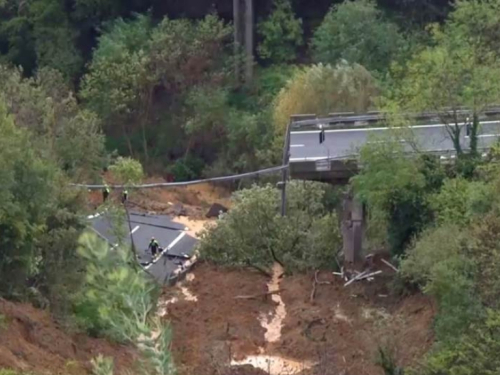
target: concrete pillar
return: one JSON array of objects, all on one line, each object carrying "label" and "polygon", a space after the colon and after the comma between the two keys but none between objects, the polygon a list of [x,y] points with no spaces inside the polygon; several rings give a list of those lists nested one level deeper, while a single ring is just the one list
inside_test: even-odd
[{"label": "concrete pillar", "polygon": [[352,191],[350,192],[344,197],[341,229],[343,238],[343,243],[344,259],[347,264],[356,264],[362,261],[362,242],[364,230],[364,214],[363,205],[353,197]]}]

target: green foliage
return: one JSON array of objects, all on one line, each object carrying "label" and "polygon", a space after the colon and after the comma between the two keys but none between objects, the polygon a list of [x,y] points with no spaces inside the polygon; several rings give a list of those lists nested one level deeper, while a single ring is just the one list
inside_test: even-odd
[{"label": "green foliage", "polygon": [[[491,48],[491,29],[498,27],[498,15],[494,13],[498,6],[498,1],[478,2],[459,1],[450,19],[445,25],[432,27],[432,45],[418,52],[404,67],[396,67],[393,72],[397,83],[389,96],[405,112],[419,112],[431,109],[440,113],[440,120],[446,123],[446,128],[458,154],[462,155],[464,151],[460,142],[460,136],[465,120],[473,125],[470,140],[470,153],[475,156],[477,152],[477,136],[479,117],[488,105],[498,102],[500,98],[500,61],[497,49]],[[450,107],[454,113],[451,119],[444,116],[445,107]],[[472,109],[472,115],[459,112],[460,105]],[[487,23],[474,23],[487,13],[491,13],[487,18]],[[465,165],[470,169],[472,165]]]},{"label": "green foliage", "polygon": [[408,158],[405,154],[403,146],[398,141],[400,134],[396,132],[386,139],[374,138],[361,148],[359,158],[362,168],[361,173],[352,179],[354,190],[359,199],[367,204],[368,210],[372,212],[372,222],[385,221],[387,226],[387,241],[394,255],[402,254],[404,248],[414,236],[420,232],[432,219],[427,196],[440,187],[444,175],[439,164],[425,157],[417,159]]},{"label": "green foliage", "polygon": [[8,47],[6,55],[2,59],[5,63],[23,67],[28,74],[34,73],[37,69],[48,68],[57,69],[69,81],[75,80],[83,67],[82,53],[78,50],[77,41],[79,34],[72,24],[63,2],[56,0],[37,0],[21,4],[12,0],[6,0],[2,6],[2,20],[0,28],[0,40],[7,43]]},{"label": "green foliage", "polygon": [[[175,373],[170,351],[171,336],[169,327],[160,321],[160,318],[152,316],[156,307],[157,287],[136,264],[129,249],[123,246],[111,247],[92,233],[85,233],[80,237],[78,252],[88,263],[85,275],[85,282],[82,293],[78,296],[75,306],[75,313],[80,322],[90,333],[104,335],[120,342],[126,342],[136,345],[144,358],[143,368],[151,369],[153,374],[160,375],[171,375]],[[93,361],[94,373],[104,375],[112,373],[112,362],[102,357]]]},{"label": "green foliage", "polygon": [[365,68],[356,64],[350,65],[344,61],[335,66],[319,64],[297,70],[292,78],[276,97],[273,116],[277,134],[283,134],[291,115],[305,113],[310,114],[325,115],[331,112],[343,112],[347,111],[364,112],[371,108],[377,92],[376,84],[372,76]]},{"label": "green foliage", "polygon": [[469,248],[468,256],[473,259],[477,271],[475,274],[475,287],[484,305],[496,309],[500,307],[499,299],[500,283],[500,276],[498,273],[498,264],[500,260],[500,220],[497,212],[492,212],[486,215],[481,215],[471,226],[471,232],[473,241]]},{"label": "green foliage", "polygon": [[285,63],[296,59],[296,49],[303,44],[303,39],[302,20],[295,17],[290,0],[274,0],[274,7],[273,11],[267,19],[259,23],[258,27],[258,31],[262,38],[262,42],[258,45],[258,51],[261,58],[272,61],[274,63]]},{"label": "green foliage", "polygon": [[0,226],[2,233],[0,240],[0,293],[11,294],[18,292],[23,285],[27,277],[32,275],[35,267],[36,241],[43,232],[45,228],[46,213],[55,202],[53,191],[56,187],[57,170],[49,160],[43,160],[35,151],[28,134],[25,130],[16,127],[12,117],[8,115],[4,104],[0,101],[0,132],[2,136],[0,140],[0,180],[2,184],[0,195]]},{"label": "green foliage", "polygon": [[396,24],[389,21],[377,7],[375,1],[367,0],[357,0],[353,1],[347,1],[332,7],[320,26],[315,32],[312,42],[316,62],[336,64],[342,60],[346,60],[350,63],[357,63],[372,71],[387,71],[391,63],[397,56],[405,41]]},{"label": "green foliage", "polygon": [[426,230],[408,251],[408,258],[404,259],[401,265],[401,270],[403,277],[424,287],[424,291],[437,299],[439,306],[439,314],[436,320],[435,330],[438,338],[442,341],[452,341],[460,332],[464,332],[475,319],[480,318],[480,301],[475,291],[473,274],[477,271],[473,259],[468,256],[467,249],[470,239],[470,234],[456,226],[444,226]]},{"label": "green foliage", "polygon": [[144,172],[141,163],[131,158],[127,157],[118,157],[116,161],[109,167],[109,169],[115,178],[122,184],[128,185],[133,184],[138,184],[143,180],[144,176]]},{"label": "green foliage", "polygon": [[449,223],[457,224],[465,226],[470,223],[474,216],[486,213],[491,209],[493,194],[490,187],[481,181],[468,181],[463,178],[460,177],[452,179],[447,179],[438,193],[430,197],[430,202],[438,224]]},{"label": "green foliage", "polygon": [[95,375],[113,375],[114,371],[114,363],[113,358],[108,357],[104,357],[101,355],[99,355],[95,358],[91,359],[90,364],[91,362],[92,368],[92,374]]},{"label": "green foliage", "polygon": [[0,66],[0,79],[3,83],[0,89],[0,93],[5,97],[8,111],[12,115],[16,125],[29,130],[37,137],[33,140],[36,148],[45,153],[44,156],[53,159],[65,173],[75,180],[82,180],[93,176],[101,168],[104,149],[104,139],[100,129],[100,124],[95,114],[81,109],[62,77],[57,71],[46,69],[40,70],[34,78],[23,79],[21,71]]},{"label": "green foliage", "polygon": [[497,374],[500,370],[500,359],[498,355],[500,348],[500,317],[498,311],[489,310],[485,319],[473,325],[466,334],[459,336],[458,340],[451,345],[444,346],[437,351],[431,353],[418,373],[424,375],[460,375],[477,374],[492,375]]},{"label": "green foliage", "polygon": [[1,314],[0,315],[0,330],[5,329],[7,326],[7,317],[5,315]]},{"label": "green foliage", "polygon": [[191,155],[187,155],[186,157],[177,160],[168,170],[174,177],[176,182],[188,181],[200,178],[204,167],[204,164],[202,160],[196,157]]},{"label": "green foliage", "polygon": [[[129,153],[132,157],[139,147],[142,151],[142,155],[146,162],[153,153],[169,154],[169,150],[164,148],[163,139],[172,137],[172,129],[157,125],[167,116],[178,135],[173,148],[178,148],[179,143],[189,151],[190,145],[183,142],[184,130],[189,134],[190,126],[181,130],[181,125],[188,119],[186,107],[201,98],[189,92],[199,86],[209,89],[219,85],[225,78],[225,51],[227,42],[232,30],[215,16],[209,15],[202,20],[194,22],[183,19],[172,20],[165,18],[155,27],[148,16],[138,16],[131,21],[117,20],[110,25],[106,33],[101,36],[88,72],[83,79],[80,95],[88,107],[92,109],[104,119],[105,128],[111,136],[121,135],[125,138]],[[198,124],[193,122],[192,126],[196,128]]]},{"label": "green foliage", "polygon": [[135,262],[132,257],[130,249],[120,245],[112,250],[107,244],[94,235],[87,233],[80,238],[78,251],[88,264],[86,268],[85,284],[76,307],[76,313],[81,322],[90,332],[104,334],[120,342],[135,342],[140,336],[148,333],[147,318],[150,311],[154,308],[153,293],[155,286],[145,275],[131,265]]},{"label": "green foliage", "polygon": [[376,364],[381,367],[384,371],[385,375],[404,375],[404,369],[398,366],[394,357],[393,351],[388,347],[379,347],[378,350],[376,360]]},{"label": "green foliage", "polygon": [[294,181],[288,185],[287,216],[281,217],[279,212],[280,192],[271,185],[261,187],[257,186],[235,193],[235,204],[231,211],[223,216],[215,228],[205,231],[200,250],[202,256],[218,263],[234,265],[248,265],[262,269],[268,269],[276,259],[283,262],[288,271],[322,268],[333,268],[335,264],[335,256],[341,243],[338,222],[334,213],[327,211],[322,203],[326,190],[322,184],[303,181]]}]

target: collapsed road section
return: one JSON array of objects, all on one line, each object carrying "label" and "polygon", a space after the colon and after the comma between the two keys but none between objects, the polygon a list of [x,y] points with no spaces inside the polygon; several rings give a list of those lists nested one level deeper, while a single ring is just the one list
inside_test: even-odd
[{"label": "collapsed road section", "polygon": [[[114,247],[118,244],[118,232],[123,236],[123,242],[129,246],[132,240],[135,247],[138,260],[142,267],[160,283],[165,284],[175,282],[179,276],[186,272],[196,260],[195,251],[196,239],[188,235],[188,228],[180,224],[173,222],[169,216],[130,212],[129,217],[129,222],[125,221],[120,224],[121,228],[114,227],[110,218],[106,213],[93,215],[88,217],[92,230]],[[153,237],[157,240],[161,249],[160,255],[154,259],[148,249],[148,245]]]}]

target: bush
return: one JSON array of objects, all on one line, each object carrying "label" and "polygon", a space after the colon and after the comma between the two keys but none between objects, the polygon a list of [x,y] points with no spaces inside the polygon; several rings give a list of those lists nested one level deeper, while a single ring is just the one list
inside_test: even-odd
[{"label": "bush", "polygon": [[439,313],[437,317],[435,329],[437,336],[440,340],[451,340],[460,332],[464,332],[472,321],[480,316],[480,301],[475,292],[474,279],[476,268],[472,259],[467,256],[467,249],[470,243],[470,234],[459,227],[451,225],[427,229],[407,252],[407,257],[401,262],[401,271],[402,277],[423,287],[424,292],[436,298],[439,306]]},{"label": "bush", "polygon": [[[394,255],[400,255],[412,239],[416,235],[431,221],[432,217],[428,202],[428,196],[441,186],[442,172],[440,165],[427,158],[412,159],[407,157],[401,144],[397,139],[398,134],[394,133],[387,138],[377,138],[377,141],[367,143],[360,151],[360,162],[363,167],[360,173],[351,180],[357,197],[367,205],[377,227],[387,227],[386,241]],[[378,239],[377,242],[384,243],[383,239]]]},{"label": "bush", "polygon": [[172,166],[168,168],[168,172],[174,176],[176,182],[180,182],[193,180],[201,177],[202,172],[204,167],[204,161],[194,156],[189,155],[181,159],[178,159]]},{"label": "bush", "polygon": [[280,191],[270,185],[260,187],[256,186],[236,193],[234,197],[235,203],[231,211],[223,216],[216,227],[204,232],[200,249],[202,257],[223,264],[252,266],[267,272],[275,260],[282,262],[289,271],[323,268],[333,268],[335,264],[335,256],[341,244],[338,221],[335,214],[327,211],[323,203],[326,189],[323,184],[303,181],[292,181],[288,186],[287,216],[280,216]]},{"label": "bush", "polygon": [[447,179],[440,191],[429,199],[437,222],[438,224],[449,223],[461,225],[465,226],[470,223],[474,216],[487,213],[492,207],[494,192],[484,182],[478,181],[468,181],[460,177],[452,179]]},{"label": "bush", "polygon": [[262,41],[258,47],[258,51],[261,58],[277,63],[284,63],[295,60],[297,47],[303,44],[303,39],[302,20],[295,17],[290,0],[274,0],[274,9],[268,19],[261,21],[258,25],[258,32],[262,37]]},{"label": "bush", "polygon": [[322,115],[326,115],[331,112],[342,111],[351,111],[363,113],[373,106],[374,99],[378,92],[375,80],[363,66],[342,61],[335,65],[326,65],[320,64],[298,69],[286,86],[275,99],[273,116],[276,134],[284,134],[291,115],[303,113]]},{"label": "bush", "polygon": [[[152,369],[152,374],[159,375],[171,375],[175,373],[170,351],[171,336],[169,326],[160,321],[159,317],[154,316],[158,294],[157,286],[149,278],[132,257],[130,249],[120,246],[110,249],[109,245],[92,233],[85,233],[80,237],[78,253],[88,262],[82,293],[77,297],[75,308],[75,314],[81,324],[92,334],[104,335],[119,342],[135,344],[144,357],[143,368]],[[101,358],[94,362],[94,369],[97,374],[107,375],[112,371],[112,363],[105,359]]]},{"label": "bush", "polygon": [[500,351],[500,312],[491,310],[487,314],[486,318],[475,324],[468,330],[466,334],[459,336],[457,341],[450,345],[442,346],[437,350],[431,353],[427,358],[422,369],[414,372],[415,375],[468,375],[470,374],[493,375],[500,373],[500,357],[498,354]]},{"label": "bush", "polygon": [[80,322],[93,333],[105,335],[119,342],[135,342],[140,335],[148,332],[148,328],[146,323],[149,312],[155,307],[154,297],[155,285],[138,269],[132,266],[136,264],[132,257],[130,249],[120,246],[111,250],[108,244],[93,234],[85,233],[80,237],[78,252],[88,263],[82,292],[77,300],[76,315]]}]

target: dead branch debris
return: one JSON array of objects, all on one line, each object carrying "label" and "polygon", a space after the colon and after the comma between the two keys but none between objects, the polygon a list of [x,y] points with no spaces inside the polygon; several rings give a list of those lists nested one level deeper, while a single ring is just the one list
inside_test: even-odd
[{"label": "dead branch debris", "polygon": [[344,280],[346,281],[344,285],[344,287],[346,287],[357,281],[365,280],[372,281],[374,280],[374,276],[378,275],[384,272],[380,270],[372,272],[370,269],[366,269],[366,270],[362,272],[354,271],[353,276],[354,274],[354,277],[350,277],[348,276],[349,272],[344,272],[343,268],[341,273],[333,272],[333,274],[339,276]]},{"label": "dead branch debris", "polygon": [[398,271],[400,270],[393,265],[387,261],[383,259],[381,259],[381,261],[396,272],[400,272]]},{"label": "dead branch debris", "polygon": [[235,296],[234,299],[238,299],[247,300],[252,299],[267,298],[268,296],[281,293],[285,289],[277,289],[279,290],[270,291],[265,293],[261,293],[253,295],[243,295]]},{"label": "dead branch debris", "polygon": [[315,295],[316,293],[317,285],[331,285],[331,282],[325,281],[319,281],[318,278],[319,270],[316,270],[314,275],[314,279],[312,285],[312,290],[310,296],[310,301],[311,303],[314,301]]}]

